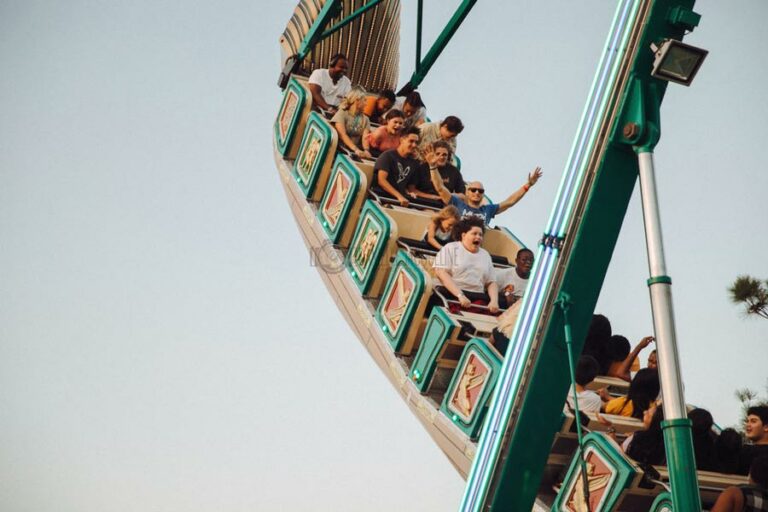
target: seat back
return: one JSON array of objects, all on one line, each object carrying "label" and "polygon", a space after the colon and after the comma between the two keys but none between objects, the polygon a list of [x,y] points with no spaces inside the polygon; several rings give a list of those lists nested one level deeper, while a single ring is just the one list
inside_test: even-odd
[{"label": "seat back", "polygon": [[484,236],[483,247],[492,255],[506,258],[509,264],[513,265],[518,251],[524,247],[517,239],[513,237],[509,231],[504,229],[486,229]]}]

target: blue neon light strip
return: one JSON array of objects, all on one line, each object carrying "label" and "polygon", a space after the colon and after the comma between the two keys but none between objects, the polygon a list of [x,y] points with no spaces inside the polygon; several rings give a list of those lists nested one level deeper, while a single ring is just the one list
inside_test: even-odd
[{"label": "blue neon light strip", "polygon": [[[590,151],[584,151],[588,141],[594,142],[595,130],[599,127],[598,120],[602,118],[607,97],[606,93],[615,82],[616,66],[620,61],[621,53],[625,46],[629,31],[625,31],[628,11],[633,2],[626,0],[624,4],[618,6],[616,15],[618,22],[610,33],[606,41],[605,52],[598,68],[590,95],[582,119],[580,128],[574,143],[577,152],[569,156],[569,163],[564,174],[558,199],[558,203],[555,207],[546,232],[552,234],[557,233],[557,226],[562,225],[562,221],[566,211],[565,206],[572,194],[572,187],[574,179],[580,174],[583,169],[585,157],[589,155]],[[616,48],[620,41],[624,43],[620,48]]]},{"label": "blue neon light strip", "polygon": [[[533,282],[526,293],[521,310],[521,316],[516,325],[494,394],[470,474],[460,510],[465,511],[476,511],[480,509],[492,477],[499,450],[509,421],[514,397],[518,393],[538,322],[558,260],[559,252],[551,247],[541,247],[533,271]],[[623,0],[618,6],[602,60],[599,65],[588,102],[583,113],[580,128],[575,139],[558,193],[558,199],[555,205],[545,234],[562,234],[567,225],[578,189],[583,179],[588,155],[593,151],[599,125],[603,121],[609,95],[616,81],[620,62],[626,49],[628,39],[636,19],[640,0]]]}]

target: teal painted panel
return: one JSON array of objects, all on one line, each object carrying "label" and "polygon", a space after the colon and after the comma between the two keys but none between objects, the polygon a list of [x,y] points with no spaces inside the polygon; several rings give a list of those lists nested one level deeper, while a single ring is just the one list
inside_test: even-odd
[{"label": "teal painted panel", "polygon": [[473,338],[467,343],[442,403],[441,412],[453,420],[455,425],[465,433],[473,440],[477,439],[488,407],[488,403],[498,378],[502,362],[499,356],[488,347],[487,342],[481,339]]},{"label": "teal painted panel", "polygon": [[276,143],[281,154],[285,155],[295,135],[296,129],[299,122],[299,117],[307,98],[306,90],[294,79],[291,79],[283,94],[283,98],[274,127]]},{"label": "teal painted panel", "polygon": [[[602,512],[614,510],[621,495],[625,489],[632,485],[637,473],[621,451],[619,446],[601,433],[591,433],[584,437],[584,449],[589,485],[589,509],[593,512]],[[574,456],[560,490],[551,509],[558,512],[569,512],[583,509],[585,500],[580,459]]]},{"label": "teal painted panel", "polygon": [[347,260],[347,268],[362,295],[367,293],[375,277],[376,271],[383,255],[390,235],[390,224],[388,219],[381,210],[379,206],[370,200],[366,200],[361,213],[352,243],[351,242]]},{"label": "teal painted panel", "polygon": [[310,112],[300,146],[292,170],[294,176],[305,197],[310,197],[313,193],[319,176],[329,151],[332,139],[332,129],[326,121],[316,112]]},{"label": "teal painted panel", "polygon": [[333,243],[337,243],[341,237],[347,222],[353,204],[361,186],[360,172],[346,155],[339,154],[334,163],[328,183],[317,214],[321,224],[327,236]]},{"label": "teal painted panel", "polygon": [[444,307],[434,307],[431,313],[416,355],[411,366],[409,376],[421,393],[426,393],[428,389],[437,366],[437,358],[445,343],[453,336],[453,332],[461,327],[449,315]]},{"label": "teal painted panel", "polygon": [[376,319],[384,334],[395,352],[399,352],[409,330],[415,311],[418,306],[425,288],[424,276],[419,267],[406,252],[401,250],[397,254],[392,266],[386,287],[376,312]]}]

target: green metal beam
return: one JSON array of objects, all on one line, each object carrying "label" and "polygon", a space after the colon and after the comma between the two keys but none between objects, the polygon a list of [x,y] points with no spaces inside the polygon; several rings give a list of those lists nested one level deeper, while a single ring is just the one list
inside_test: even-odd
[{"label": "green metal beam", "polygon": [[416,68],[409,81],[398,91],[397,95],[406,95],[418,88],[418,87],[460,26],[477,0],[463,0],[429,50],[424,59],[420,59],[421,48],[422,20],[422,1],[419,0],[418,4],[417,29],[417,55]]},{"label": "green metal beam", "polygon": [[418,0],[417,5],[417,21],[416,44],[415,67],[416,70],[420,69],[421,65],[422,39],[423,13],[423,0]]},{"label": "green metal beam", "polygon": [[[604,77],[615,72],[598,73],[572,152],[571,162],[567,165],[550,222],[545,231],[518,322],[507,355],[468,479],[461,511],[485,511],[528,510],[532,508],[555,433],[561,424],[561,411],[569,386],[569,360],[562,343],[564,325],[562,315],[553,314],[554,302],[560,293],[567,293],[573,300],[568,317],[572,326],[574,353],[580,353],[639,172],[638,160],[635,151],[652,148],[659,141],[659,110],[667,83],[650,76],[654,57],[649,45],[667,38],[681,39],[698,18],[691,10],[695,0],[619,0],[616,20],[627,19],[627,13],[637,13],[637,31],[632,29],[631,46],[611,40],[605,53],[631,51],[621,87],[603,100],[609,108],[593,103]],[[698,510],[698,491],[695,480],[678,474],[690,467],[687,424],[675,422],[665,429],[665,437],[680,461],[670,463],[673,491],[674,507],[677,512]],[[618,108],[615,122],[603,131],[588,127],[593,111],[603,111],[606,120]],[[595,162],[590,174],[576,170],[587,164],[578,162]],[[579,218],[575,216],[577,203],[585,204]],[[578,192],[582,180],[590,180],[588,187]]]},{"label": "green metal beam", "polygon": [[294,73],[300,64],[311,50],[323,37],[323,32],[327,24],[335,17],[341,13],[341,0],[328,0],[321,9],[317,17],[308,31],[303,40],[296,55],[292,56],[288,58],[280,75],[278,81],[278,86],[283,89],[287,86],[291,74]]},{"label": "green metal beam", "polygon": [[353,21],[378,4],[383,0],[372,0],[361,7],[332,27],[324,31],[321,35],[319,41],[331,35]]},{"label": "green metal beam", "polygon": [[328,23],[335,17],[341,13],[342,4],[341,0],[328,0],[322,8],[314,22],[305,36],[300,46],[297,54],[298,62],[302,61],[316,44],[324,37],[323,31]]}]

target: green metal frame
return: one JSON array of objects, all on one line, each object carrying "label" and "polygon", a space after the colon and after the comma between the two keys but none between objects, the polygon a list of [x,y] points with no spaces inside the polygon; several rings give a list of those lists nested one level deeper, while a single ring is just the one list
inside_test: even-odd
[{"label": "green metal frame", "polygon": [[[333,135],[333,130],[325,119],[316,112],[311,112],[308,118],[300,146],[292,168],[292,172],[300,188],[306,197],[312,196],[319,177],[320,171],[326,162]],[[320,139],[320,146],[309,171],[306,175],[299,169],[302,162],[302,157],[313,135],[317,134]]]},{"label": "green metal frame", "polygon": [[[350,246],[346,262],[347,269],[361,294],[365,295],[372,284],[390,236],[390,221],[377,204],[370,200],[367,200],[362,210],[356,229],[355,234]],[[357,266],[357,259],[364,237],[368,232],[369,226],[379,232],[377,238],[363,269]]]},{"label": "green metal frame", "polygon": [[[395,352],[399,352],[407,336],[415,312],[422,298],[426,284],[423,273],[420,268],[405,251],[400,250],[397,254],[391,269],[386,287],[376,311],[375,317],[385,336]],[[384,317],[384,309],[395,286],[396,279],[400,272],[404,272],[413,282],[414,286],[403,315],[394,332],[390,329]]]},{"label": "green metal frame", "polygon": [[378,4],[383,0],[372,0],[363,6],[362,6],[332,27],[323,32],[318,39],[318,41],[326,38],[342,28],[353,21]]},{"label": "green metal frame", "polygon": [[[609,482],[607,491],[604,495],[602,506],[593,512],[613,510],[625,489],[632,484],[637,475],[637,471],[621,452],[615,444],[611,442],[601,433],[589,433],[584,440],[584,448],[587,455],[592,452],[596,453],[615,473]],[[581,465],[578,457],[574,457],[572,460],[560,490],[552,506],[552,511],[567,511],[567,499],[573,487],[577,482],[573,481],[581,475]]]},{"label": "green metal frame", "polygon": [[674,508],[671,494],[667,492],[663,492],[658,495],[654,501],[648,512],[673,512]]},{"label": "green metal frame", "polygon": [[423,0],[419,0],[417,6],[417,26],[416,49],[416,64],[415,69],[409,81],[396,93],[400,96],[404,96],[417,89],[428,73],[431,68],[447,45],[475,4],[477,0],[463,0],[456,10],[451,18],[436,39],[424,58],[421,58],[422,38],[423,6]]},{"label": "green metal frame", "polygon": [[[486,341],[478,338],[472,338],[465,347],[450,384],[446,392],[440,408],[441,412],[451,419],[458,428],[468,435],[470,439],[476,440],[477,438],[488,408],[488,403],[494,390],[501,366],[502,361],[498,354],[490,349]],[[488,376],[471,416],[467,419],[462,418],[450,409],[450,401],[462,379],[462,369],[473,354],[488,366]]]},{"label": "green metal frame", "polygon": [[[338,243],[342,236],[353,204],[361,186],[361,173],[346,155],[338,154],[335,161],[322,199],[319,205],[317,215],[323,229],[330,240],[334,244]],[[334,226],[325,215],[325,208],[338,174],[342,174],[350,180],[350,189],[345,199],[338,218]]]},{"label": "green metal frame", "polygon": [[453,336],[454,331],[460,328],[459,324],[450,316],[444,307],[434,307],[429,318],[416,355],[411,365],[409,376],[421,393],[425,394],[428,390],[437,366],[437,357],[445,343]]},{"label": "green metal frame", "polygon": [[[594,158],[600,132],[590,126],[593,112],[608,112],[606,105],[620,105],[617,119],[609,131],[609,142],[602,153],[590,187],[580,222],[572,223],[580,184],[585,178],[586,163],[568,163],[553,213],[542,240],[528,289],[506,358],[497,390],[468,479],[461,510],[528,510],[532,508],[553,438],[561,422],[561,409],[569,387],[567,355],[562,345],[563,318],[552,311],[552,303],[562,290],[574,299],[569,314],[572,326],[575,352],[580,352],[638,175],[638,163],[634,152],[636,148],[652,146],[658,139],[658,109],[666,89],[666,83],[649,76],[654,56],[648,47],[666,38],[682,39],[686,28],[681,21],[681,12],[692,12],[693,0],[649,0],[647,16],[636,41],[627,83],[618,97],[603,94],[600,105],[585,108],[582,126],[575,139],[571,159],[585,148],[584,162]],[[676,511],[700,510],[697,488],[680,476],[681,470],[670,467],[671,484],[690,487],[675,504]],[[619,27],[628,16],[636,16],[645,0],[620,0],[614,27]],[[605,58],[627,42],[630,33],[624,30],[621,41],[606,43]],[[596,76],[588,106],[603,83],[602,74]],[[637,121],[638,127],[624,130],[630,119]],[[618,64],[611,64],[610,76],[617,76]],[[567,244],[568,252],[561,255],[562,243]]]},{"label": "green metal frame", "polygon": [[295,72],[300,64],[312,50],[317,43],[336,32],[362,15],[382,1],[383,0],[372,0],[349,15],[330,28],[325,29],[332,19],[340,15],[342,11],[342,0],[327,0],[302,41],[297,54],[290,57],[285,64],[278,80],[278,86],[284,88],[288,82],[290,75]]},{"label": "green metal frame", "polygon": [[[281,104],[274,126],[275,138],[278,150],[284,156],[289,148],[294,137],[302,109],[307,100],[307,91],[295,79],[291,79],[287,87],[284,92]],[[292,114],[288,128],[284,136],[281,136],[279,124],[289,99],[293,93],[297,96],[297,104],[296,108]]]}]

